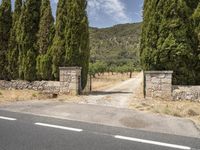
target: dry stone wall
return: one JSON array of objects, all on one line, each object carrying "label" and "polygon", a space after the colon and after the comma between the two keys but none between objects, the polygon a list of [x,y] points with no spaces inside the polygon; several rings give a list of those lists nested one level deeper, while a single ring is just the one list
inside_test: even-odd
[{"label": "dry stone wall", "polygon": [[78,80],[79,75],[80,77],[81,72],[81,68],[73,67],[69,67],[65,68],[60,68],[60,81],[37,81],[31,82],[18,80],[14,80],[10,81],[0,80],[0,89],[7,90],[15,89],[18,90],[22,90],[26,89],[31,90],[40,91],[44,93],[51,94],[71,94],[75,95],[78,94],[78,85],[79,87]]},{"label": "dry stone wall", "polygon": [[172,85],[172,77],[173,71],[148,71],[144,73],[144,83],[145,87],[144,88],[145,94],[145,98],[168,100],[187,100],[196,101],[200,102],[200,86],[188,86]]},{"label": "dry stone wall", "polygon": [[70,92],[70,82],[66,82],[52,81],[34,81],[36,82],[20,81],[16,80],[10,81],[6,81],[2,80],[1,82],[0,80],[0,89],[5,89],[9,90],[13,89],[20,90],[26,90],[24,89],[39,91],[50,94],[66,94]]},{"label": "dry stone wall", "polygon": [[200,102],[200,86],[173,86],[173,99],[176,100],[189,100],[196,101]]}]

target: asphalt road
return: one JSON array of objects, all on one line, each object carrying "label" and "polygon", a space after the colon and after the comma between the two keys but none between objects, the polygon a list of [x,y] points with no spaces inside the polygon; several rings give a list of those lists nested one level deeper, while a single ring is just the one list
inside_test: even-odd
[{"label": "asphalt road", "polygon": [[114,127],[94,124],[87,123],[75,121],[65,120],[47,117],[43,117],[34,115],[30,115],[5,111],[0,111],[0,150],[170,150],[179,149],[188,150],[190,149],[195,150],[200,149],[200,138],[193,138],[164,134],[143,131],[131,129]]}]

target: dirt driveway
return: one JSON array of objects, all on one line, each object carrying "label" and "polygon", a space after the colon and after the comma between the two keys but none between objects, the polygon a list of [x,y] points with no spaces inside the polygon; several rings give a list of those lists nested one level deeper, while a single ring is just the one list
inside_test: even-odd
[{"label": "dirt driveway", "polygon": [[79,101],[77,101],[78,103],[83,104],[90,104],[108,106],[120,108],[128,108],[130,104],[132,98],[136,96],[138,97],[142,97],[142,93],[143,91],[142,87],[143,77],[143,73],[141,72],[134,77],[119,84],[118,84],[111,88],[100,91],[96,91],[87,96],[82,97]]}]

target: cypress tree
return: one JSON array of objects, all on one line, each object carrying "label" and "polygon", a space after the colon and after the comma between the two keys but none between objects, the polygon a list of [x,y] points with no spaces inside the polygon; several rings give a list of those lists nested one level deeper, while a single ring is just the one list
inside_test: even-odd
[{"label": "cypress tree", "polygon": [[141,46],[140,44],[141,54],[141,62],[144,69],[145,70],[149,70],[154,69],[152,65],[153,65],[154,59],[154,55],[157,50],[157,46],[156,48],[158,37],[158,29],[160,21],[159,15],[156,9],[157,3],[157,1],[153,0],[145,0],[144,3],[144,12],[143,16],[144,16],[143,20],[141,40]]},{"label": "cypress tree", "polygon": [[194,50],[196,49],[195,39],[193,29],[191,17],[193,11],[193,7],[197,4],[198,0],[195,0],[191,3],[185,0],[179,1],[181,0],[146,0],[144,7],[144,17],[143,30],[141,42],[141,62],[143,66],[144,70],[174,70],[173,84],[196,84],[195,77],[196,71],[194,68],[193,61],[195,58]]},{"label": "cypress tree", "polygon": [[24,6],[23,4],[22,12],[20,16],[18,28],[20,28],[17,30],[19,30],[17,39],[19,39],[19,78],[27,80],[32,81],[36,79],[36,58],[38,53],[37,40],[37,34],[39,29],[40,11],[41,0],[26,0]]},{"label": "cypress tree", "polygon": [[197,47],[198,47],[196,51],[195,52],[196,57],[195,58],[197,59],[194,59],[195,68],[196,76],[196,82],[199,86],[200,82],[200,1],[197,7],[194,12],[193,17],[192,15],[194,22],[195,30],[197,42]]},{"label": "cypress tree", "polygon": [[56,17],[55,34],[54,38],[53,39],[53,43],[51,48],[50,51],[52,58],[52,74],[53,78],[58,80],[59,76],[59,68],[60,66],[64,66],[64,58],[63,60],[65,53],[65,40],[64,31],[66,26],[67,8],[67,0],[59,0],[57,8]]},{"label": "cypress tree", "polygon": [[9,38],[10,32],[12,25],[12,20],[11,5],[11,1],[9,0],[2,0],[2,2],[0,6],[0,71],[1,69],[0,75],[0,79],[7,79],[7,61],[6,57],[8,50]]},{"label": "cypress tree", "polygon": [[16,37],[17,33],[17,28],[19,21],[20,13],[21,15],[22,0],[16,0],[15,3],[15,7],[14,12],[12,16],[12,29],[10,33],[9,47],[8,58],[8,70],[9,78],[12,79],[17,79],[18,77],[18,57],[19,53],[18,44]]},{"label": "cypress tree", "polygon": [[200,51],[200,1],[198,5],[198,6],[194,12],[193,17],[194,22],[195,26],[195,31],[197,35],[198,43],[198,51]]},{"label": "cypress tree", "polygon": [[89,62],[89,57],[90,53],[89,46],[89,39],[88,24],[88,20],[86,10],[87,3],[86,0],[68,0],[67,15],[67,24],[65,29],[66,41],[65,46],[66,50],[65,61],[65,65],[70,66],[77,66],[82,67],[82,73],[81,82],[82,88],[85,88],[87,81],[88,70]]},{"label": "cypress tree", "polygon": [[54,18],[53,18],[51,9],[50,2],[49,0],[42,0],[42,2],[40,12],[40,21],[38,35],[38,40],[37,42],[39,50],[39,54],[37,58],[37,74],[39,79],[47,79],[45,80],[51,79],[51,62],[52,60],[51,55],[49,51],[50,51],[49,49],[52,44],[53,37],[54,33]]}]

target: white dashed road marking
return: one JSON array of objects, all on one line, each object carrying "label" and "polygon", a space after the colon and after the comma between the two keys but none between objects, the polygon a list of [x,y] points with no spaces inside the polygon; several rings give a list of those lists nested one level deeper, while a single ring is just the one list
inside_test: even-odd
[{"label": "white dashed road marking", "polygon": [[80,129],[74,128],[61,126],[49,124],[43,123],[35,123],[35,125],[40,126],[47,127],[60,129],[65,130],[73,131],[77,132],[81,132],[84,130]]},{"label": "white dashed road marking", "polygon": [[[154,145],[166,147],[178,149],[187,150],[192,150],[192,148],[190,147],[179,145],[166,143],[155,141],[141,139],[129,137],[118,135],[113,136],[117,139],[127,140],[130,141],[141,143]],[[84,130],[82,129],[74,128],[62,126],[49,124],[43,123],[37,122],[39,123],[34,123],[35,125],[40,126],[54,128],[65,130],[67,130],[77,132],[81,132]],[[12,118],[8,117],[0,116],[0,119],[12,121],[18,120],[16,118]]]},{"label": "white dashed road marking", "polygon": [[12,121],[18,120],[16,118],[12,118],[8,117],[0,116],[0,119]]},{"label": "white dashed road marking", "polygon": [[191,149],[190,147],[178,145],[165,143],[154,141],[140,139],[129,137],[122,136],[118,135],[114,136],[115,138],[125,140],[136,142],[148,144],[161,146],[166,147],[178,149],[187,150],[191,150]]}]

